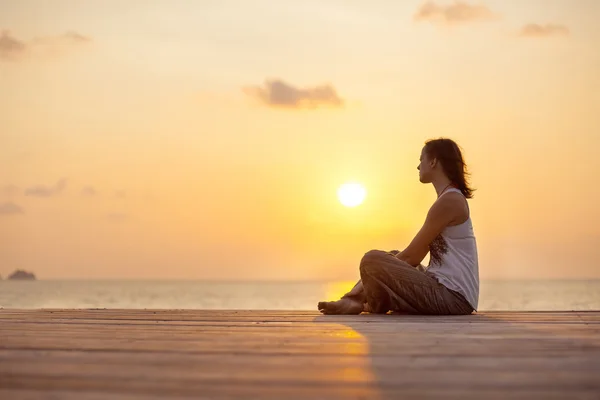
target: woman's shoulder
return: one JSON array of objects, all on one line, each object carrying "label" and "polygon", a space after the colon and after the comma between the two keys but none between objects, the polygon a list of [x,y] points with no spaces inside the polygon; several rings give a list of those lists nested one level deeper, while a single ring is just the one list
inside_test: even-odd
[{"label": "woman's shoulder", "polygon": [[449,226],[457,225],[466,222],[469,218],[469,208],[465,196],[459,191],[453,191],[442,194],[436,201],[432,207],[436,207],[449,214],[451,221]]},{"label": "woman's shoulder", "polygon": [[434,204],[455,205],[464,204],[467,200],[465,196],[459,191],[452,190],[445,192],[440,196],[436,200]]}]

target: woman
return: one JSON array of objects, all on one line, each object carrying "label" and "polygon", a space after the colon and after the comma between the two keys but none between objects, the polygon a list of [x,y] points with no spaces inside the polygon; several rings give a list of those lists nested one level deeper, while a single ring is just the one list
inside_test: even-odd
[{"label": "woman", "polygon": [[[358,314],[362,312],[383,313],[390,311],[414,314],[445,315],[458,315],[471,314],[478,307],[479,283],[477,247],[472,225],[467,199],[472,198],[473,189],[468,186],[466,167],[459,147],[453,140],[443,138],[427,141],[422,151],[418,168],[421,183],[433,183],[438,197],[428,212],[424,225],[406,249],[400,252],[396,250],[390,252],[372,250],[365,254],[360,263],[360,280],[351,291],[337,301],[318,303],[318,309],[325,314]],[[420,264],[429,251],[430,257],[429,267],[425,268]]]}]

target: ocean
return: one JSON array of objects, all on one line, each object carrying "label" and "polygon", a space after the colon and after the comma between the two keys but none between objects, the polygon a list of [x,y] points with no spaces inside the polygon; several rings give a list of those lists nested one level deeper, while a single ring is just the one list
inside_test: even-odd
[{"label": "ocean", "polygon": [[[353,282],[229,282],[189,281],[88,281],[63,280],[16,281],[0,281],[0,307],[26,309],[49,308],[128,308],[151,309],[254,309],[289,310],[316,310],[318,301],[337,299],[353,286]],[[480,288],[479,311],[504,310],[540,311],[563,310],[600,310],[600,280],[570,281],[547,280],[543,281],[483,281]]]}]

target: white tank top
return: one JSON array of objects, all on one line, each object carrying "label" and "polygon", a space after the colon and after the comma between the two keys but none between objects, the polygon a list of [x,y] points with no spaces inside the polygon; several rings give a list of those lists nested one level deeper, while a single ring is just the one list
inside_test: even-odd
[{"label": "white tank top", "polygon": [[[430,245],[430,261],[426,272],[432,275],[442,284],[446,287],[461,294],[476,311],[478,306],[479,286],[478,259],[477,246],[469,211],[469,217],[464,223],[453,226],[447,226]],[[454,191],[462,194],[459,189],[450,188],[441,195]]]}]

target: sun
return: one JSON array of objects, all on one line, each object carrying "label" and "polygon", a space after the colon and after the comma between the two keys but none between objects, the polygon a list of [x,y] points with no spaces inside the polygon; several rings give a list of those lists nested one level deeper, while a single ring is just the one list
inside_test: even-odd
[{"label": "sun", "polygon": [[350,182],[344,184],[339,187],[337,192],[338,198],[341,204],[348,207],[354,207],[360,205],[364,200],[366,196],[366,190],[364,186],[359,183]]}]

